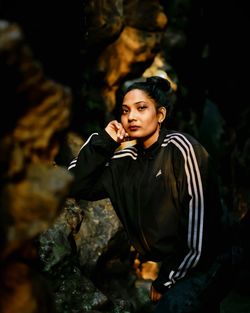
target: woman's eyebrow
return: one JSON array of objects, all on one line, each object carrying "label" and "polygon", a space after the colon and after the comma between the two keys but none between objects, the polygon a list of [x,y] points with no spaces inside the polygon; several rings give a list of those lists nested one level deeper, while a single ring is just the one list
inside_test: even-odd
[{"label": "woman's eyebrow", "polygon": [[135,102],[135,104],[139,104],[144,103],[145,105],[146,102],[142,100],[141,101]]},{"label": "woman's eyebrow", "polygon": [[[146,104],[146,102],[142,100],[140,101],[138,101],[132,104],[137,105],[142,103]],[[127,104],[123,103],[122,106],[129,106]]]}]

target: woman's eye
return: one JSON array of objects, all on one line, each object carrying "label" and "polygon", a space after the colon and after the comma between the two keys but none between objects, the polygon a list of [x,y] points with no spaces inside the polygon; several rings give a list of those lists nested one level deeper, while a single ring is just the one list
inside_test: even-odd
[{"label": "woman's eye", "polygon": [[138,107],[139,112],[140,111],[144,111],[142,110],[146,109],[146,106],[142,106]]},{"label": "woman's eye", "polygon": [[128,113],[128,109],[122,109],[122,114],[127,114]]}]

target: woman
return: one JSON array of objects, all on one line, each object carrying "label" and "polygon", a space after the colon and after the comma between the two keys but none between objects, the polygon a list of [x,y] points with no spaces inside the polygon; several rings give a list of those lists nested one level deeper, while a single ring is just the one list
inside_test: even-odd
[{"label": "woman", "polygon": [[[121,122],[114,120],[109,123],[103,131],[91,135],[81,149],[77,158],[72,161],[69,167],[75,178],[70,195],[79,199],[96,200],[109,197],[134,247],[144,259],[161,263],[158,277],[152,284],[150,295],[151,300],[156,304],[154,312],[189,312],[212,313],[219,312],[219,305],[220,299],[218,289],[222,290],[224,278],[218,257],[221,248],[220,241],[221,232],[220,217],[221,211],[220,200],[210,158],[204,147],[191,136],[181,132],[167,130],[162,124],[169,113],[169,97],[170,85],[168,81],[160,77],[151,77],[142,82],[137,82],[129,86],[124,95],[122,105]],[[126,138],[136,140],[136,144],[122,149],[117,149]]]}]

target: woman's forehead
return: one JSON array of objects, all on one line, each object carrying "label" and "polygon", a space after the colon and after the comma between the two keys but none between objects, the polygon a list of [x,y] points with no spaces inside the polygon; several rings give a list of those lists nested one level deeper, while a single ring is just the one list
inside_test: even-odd
[{"label": "woman's forehead", "polygon": [[152,103],[154,104],[153,100],[149,97],[145,91],[137,89],[133,89],[126,93],[126,94],[123,99],[123,105],[127,105],[132,104],[143,102]]}]

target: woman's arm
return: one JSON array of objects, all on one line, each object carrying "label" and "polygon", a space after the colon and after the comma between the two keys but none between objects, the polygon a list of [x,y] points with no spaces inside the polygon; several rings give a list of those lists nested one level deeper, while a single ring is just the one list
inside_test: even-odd
[{"label": "woman's arm", "polygon": [[105,166],[124,137],[125,136],[125,132],[121,124],[116,121],[111,121],[104,130],[98,133],[93,133],[81,148],[77,157],[71,161],[67,169],[74,175],[74,179],[68,196],[92,201],[101,199],[108,197],[103,182],[110,179],[109,176],[109,169]]},{"label": "woman's arm", "polygon": [[159,272],[158,278],[154,282],[154,286],[157,291],[162,292],[173,285],[176,281],[186,276],[189,271],[198,265],[200,261],[203,249],[204,238],[203,237],[204,233],[203,231],[205,212],[204,214],[206,200],[204,193],[204,183],[206,180],[207,171],[208,155],[204,148],[196,142],[192,142],[185,136],[179,133],[175,133],[168,137],[172,150],[172,161],[175,174],[176,185],[178,192],[178,210],[180,214],[182,229],[180,229],[181,243],[185,248],[182,255],[178,253],[179,254],[176,260],[176,264],[170,268],[168,264],[163,263]]}]

